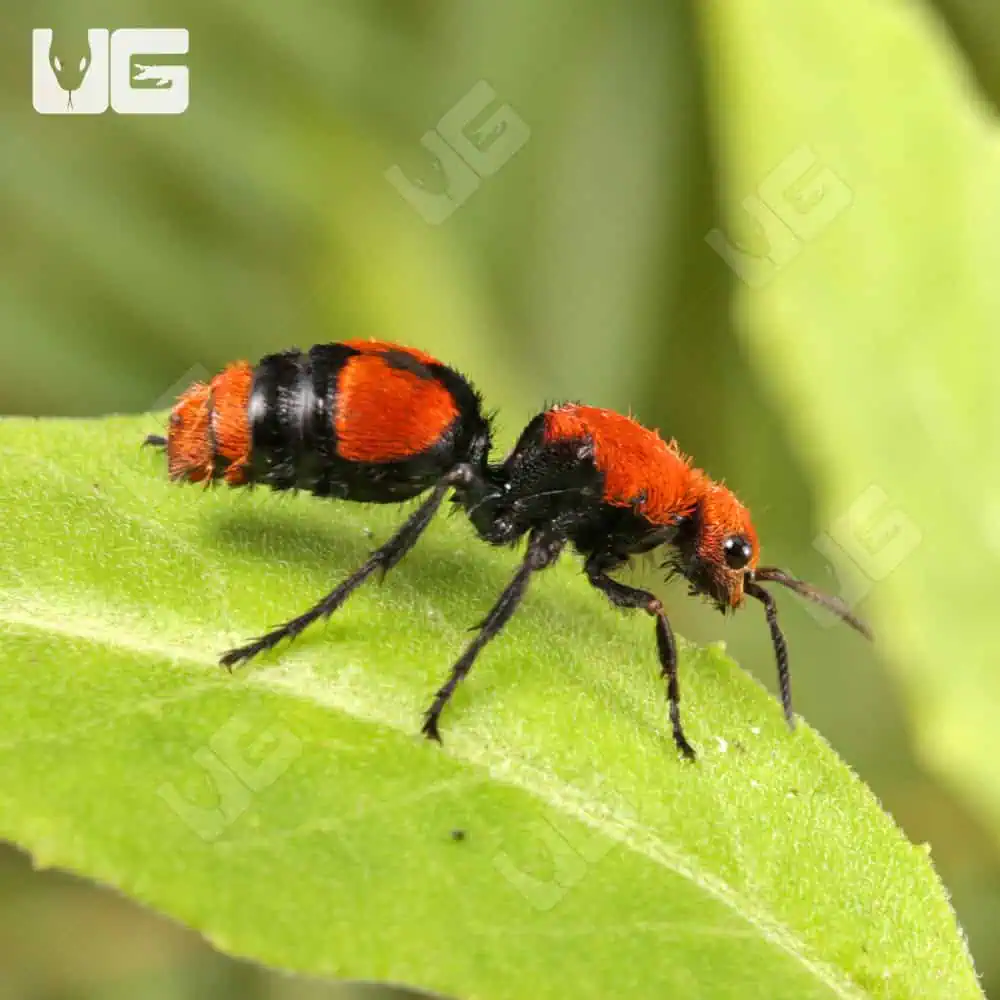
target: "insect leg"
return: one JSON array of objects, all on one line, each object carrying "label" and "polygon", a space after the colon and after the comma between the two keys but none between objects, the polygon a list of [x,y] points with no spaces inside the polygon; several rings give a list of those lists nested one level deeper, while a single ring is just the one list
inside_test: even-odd
[{"label": "insect leg", "polygon": [[656,596],[649,592],[623,584],[607,575],[607,570],[613,568],[617,561],[609,563],[607,557],[592,556],[588,559],[585,569],[590,583],[608,597],[617,607],[643,610],[655,618],[657,645],[662,674],[666,681],[670,716],[674,741],[678,749],[686,759],[696,759],[696,754],[684,735],[680,715],[680,699],[677,650],[673,633],[660,601]]},{"label": "insect leg", "polygon": [[438,726],[439,717],[458,685],[470,671],[476,658],[485,645],[500,632],[513,615],[526,591],[532,574],[554,563],[563,549],[566,539],[562,536],[544,532],[534,532],[530,538],[525,556],[519,569],[484,620],[478,625],[479,632],[453,667],[449,678],[436,694],[434,701],[426,712],[422,732],[427,737],[441,742]]},{"label": "insect leg", "polygon": [[781,701],[788,727],[794,730],[795,724],[791,693],[787,646],[778,622],[776,605],[773,597],[766,589],[748,579],[744,584],[745,593],[763,603],[776,657]]},{"label": "insect leg", "polygon": [[221,664],[231,669],[234,665],[245,662],[276,645],[283,640],[294,638],[313,622],[322,617],[330,615],[339,608],[355,589],[377,570],[388,571],[409,551],[430,523],[452,485],[447,478],[435,487],[431,495],[384,545],[372,552],[365,563],[308,611],[244,646],[229,651],[220,658]]}]

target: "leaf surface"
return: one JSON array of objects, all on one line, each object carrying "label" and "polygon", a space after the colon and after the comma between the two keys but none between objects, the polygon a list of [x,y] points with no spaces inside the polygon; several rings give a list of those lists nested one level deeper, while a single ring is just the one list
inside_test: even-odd
[{"label": "leaf surface", "polygon": [[210,490],[166,483],[162,457],[137,445],[159,422],[147,417],[89,421],[0,421],[0,714],[0,834],[29,849],[39,865],[66,867],[108,884],[198,929],[221,949],[291,971],[408,983],[458,997],[651,997],[976,997],[980,994],[952,912],[924,850],[908,843],[861,783],[805,725],[789,735],[777,704],[716,647],[682,652],[685,722],[701,761],[685,766],[672,746],[649,622],[619,615],[587,587],[569,558],[540,577],[508,631],[489,648],[443,718],[443,749],[418,737],[420,714],[460,648],[515,566],[516,555],[479,544],[461,518],[442,518],[385,583],[361,590],[328,624],[231,677],[215,665],[220,651],[301,610],[326,591],[401,520],[401,511],[246,491]]}]

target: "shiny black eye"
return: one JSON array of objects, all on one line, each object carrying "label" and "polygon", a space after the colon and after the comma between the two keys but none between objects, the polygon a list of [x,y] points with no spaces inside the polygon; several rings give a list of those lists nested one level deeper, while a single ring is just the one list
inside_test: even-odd
[{"label": "shiny black eye", "polygon": [[730,568],[736,570],[744,568],[750,561],[752,557],[752,548],[748,541],[741,536],[735,535],[726,539],[723,546],[725,561]]}]

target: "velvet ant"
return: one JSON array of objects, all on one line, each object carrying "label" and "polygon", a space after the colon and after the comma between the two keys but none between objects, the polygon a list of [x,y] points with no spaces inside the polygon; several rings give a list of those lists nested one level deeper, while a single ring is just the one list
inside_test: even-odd
[{"label": "velvet ant", "polygon": [[395,503],[431,492],[394,535],[336,588],[303,614],[220,659],[229,669],[301,633],[311,623],[334,612],[373,572],[390,570],[412,548],[448,495],[464,511],[480,538],[492,545],[511,545],[528,535],[522,562],[426,711],[421,732],[438,742],[440,714],[486,644],[503,629],[519,605],[534,574],[554,564],[569,543],[583,557],[587,580],[619,608],[643,610],[654,619],[659,662],[666,685],[674,742],[684,757],[695,758],[681,725],[676,643],[661,601],[651,592],[621,583],[610,575],[635,556],[664,546],[670,575],[685,578],[691,594],[705,597],[724,613],[737,610],[749,596],[763,604],[777,661],[781,701],[788,724],[794,727],[787,648],[772,595],[762,583],[778,583],[823,606],[870,639],[870,629],[842,603],[779,569],[759,566],[759,544],[749,513],[728,488],[713,481],[671,442],[620,413],[572,403],[550,407],[530,421],[505,461],[490,463],[491,428],[479,394],[464,377],[424,352],[389,342],[354,340],[269,355],[256,364],[233,363],[208,384],[197,383],[181,395],[170,415],[168,437],[151,436],[146,443],[165,447],[171,479],[306,490],[318,496],[368,503]]}]

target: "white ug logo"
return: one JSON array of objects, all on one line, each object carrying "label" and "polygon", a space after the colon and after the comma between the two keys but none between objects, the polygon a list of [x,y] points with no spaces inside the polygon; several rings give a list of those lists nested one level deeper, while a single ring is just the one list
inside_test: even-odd
[{"label": "white ug logo", "polygon": [[188,31],[184,29],[141,29],[123,28],[112,32],[106,29],[90,29],[85,40],[82,35],[60,35],[58,40],[51,29],[35,29],[32,34],[33,50],[33,107],[40,114],[102,114],[110,107],[119,114],[180,114],[187,109],[189,101],[188,68],[183,65],[155,63],[155,55],[179,56],[188,53]]}]

